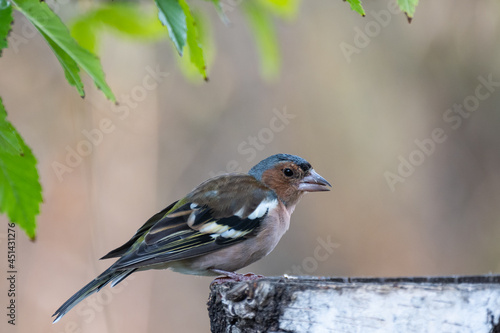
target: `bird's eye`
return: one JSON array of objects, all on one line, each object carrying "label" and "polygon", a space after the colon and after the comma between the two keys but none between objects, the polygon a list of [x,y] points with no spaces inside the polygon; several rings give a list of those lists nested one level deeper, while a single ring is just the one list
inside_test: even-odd
[{"label": "bird's eye", "polygon": [[284,170],[283,168],[283,172],[286,177],[292,177],[294,174],[293,170],[289,168],[285,168]]}]

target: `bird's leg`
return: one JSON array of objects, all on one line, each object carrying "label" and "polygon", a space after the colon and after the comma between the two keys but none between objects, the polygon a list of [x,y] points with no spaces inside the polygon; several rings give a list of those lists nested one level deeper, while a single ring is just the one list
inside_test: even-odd
[{"label": "bird's leg", "polygon": [[225,282],[232,282],[251,281],[259,279],[264,277],[265,276],[254,274],[255,273],[240,274],[235,272],[231,272],[217,269],[212,269],[212,271],[218,274],[223,275],[216,278],[212,283],[213,284],[221,284]]}]

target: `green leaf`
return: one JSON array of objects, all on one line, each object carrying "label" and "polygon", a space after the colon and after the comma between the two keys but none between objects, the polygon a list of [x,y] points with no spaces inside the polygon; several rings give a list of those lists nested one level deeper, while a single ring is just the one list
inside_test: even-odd
[{"label": "green leaf", "polygon": [[[64,68],[65,74],[70,84],[76,86],[79,92],[83,97],[83,88],[78,86],[80,79],[78,71],[75,71],[75,63],[90,75],[96,85],[105,95],[110,100],[115,101],[115,97],[106,82],[104,77],[104,73],[98,58],[79,45],[71,36],[68,30],[57,15],[53,13],[49,7],[45,3],[38,0],[12,0],[12,2],[17,8],[37,29],[47,41],[52,48]],[[68,62],[68,58],[73,60]]]},{"label": "green leaf", "polygon": [[418,0],[398,0],[398,4],[401,10],[405,13],[408,18],[408,20],[411,24],[411,21],[415,12],[416,8],[418,4]]},{"label": "green leaf", "polygon": [[0,0],[0,56],[2,52],[2,49],[7,47],[8,43],[7,42],[8,33],[9,33],[11,29],[11,25],[13,21],[12,12],[12,7],[7,0]]},{"label": "green leaf", "polygon": [[273,13],[273,14],[283,18],[291,18],[295,17],[298,12],[299,7],[300,3],[300,0],[259,0],[259,2],[262,6],[264,10],[266,9]]},{"label": "green leaf", "polygon": [[93,13],[94,19],[94,23],[100,23],[124,34],[133,37],[152,39],[156,39],[165,36],[164,29],[153,13],[148,13],[141,10],[140,5],[124,4],[116,4],[112,5],[107,5],[100,8]]},{"label": "green leaf", "polygon": [[22,148],[24,154],[12,154],[0,146],[0,212],[6,214],[11,222],[15,222],[19,227],[23,229],[32,240],[35,238],[36,221],[36,217],[39,213],[39,207],[42,200],[41,187],[38,174],[36,167],[36,160],[30,149],[24,142],[20,135],[6,119],[6,112],[0,98],[0,122],[4,123],[3,127],[9,127],[16,133],[17,141]]},{"label": "green leaf", "polygon": [[246,1],[242,3],[244,11],[247,17],[251,29],[256,40],[257,47],[261,64],[261,74],[267,79],[271,79],[277,76],[279,72],[281,64],[281,59],[275,29],[272,18],[268,12],[262,9],[258,2]]},{"label": "green leaf", "polygon": [[360,15],[365,16],[365,12],[363,8],[360,0],[343,0],[346,1],[350,4],[351,10],[355,11],[360,14]]},{"label": "green leaf", "polygon": [[79,74],[80,69],[77,63],[62,49],[49,37],[42,31],[40,29],[39,31],[52,49],[58,60],[63,68],[65,76],[69,84],[75,86],[80,96],[85,96],[84,87]]},{"label": "green leaf", "polygon": [[108,28],[114,31],[133,38],[139,38],[142,40],[156,40],[165,36],[165,31],[159,20],[155,18],[156,14],[142,10],[141,5],[137,4],[121,4],[117,3],[112,5],[106,4],[91,10],[86,13],[75,18],[70,25],[71,34],[78,42],[82,46],[92,52],[96,53],[101,32]]},{"label": "green leaf", "polygon": [[18,134],[14,128],[7,120],[7,115],[0,98],[0,150],[13,155],[21,155],[24,153],[22,145],[18,138]]},{"label": "green leaf", "polygon": [[[207,67],[209,68],[215,59],[215,42],[211,25],[210,24],[210,20],[204,16],[202,12],[198,11],[193,12],[200,44],[203,46],[203,55]],[[198,83],[202,82],[203,80],[197,67],[191,60],[191,50],[188,44],[185,49],[185,53],[183,57],[177,57],[179,67],[185,76],[192,81]]]},{"label": "green leaf", "polygon": [[159,10],[159,18],[162,24],[166,26],[168,30],[170,39],[171,39],[176,47],[179,54],[182,55],[183,49],[186,43],[187,35],[187,26],[186,17],[185,13],[178,0],[155,0],[157,6]]},{"label": "green leaf", "polygon": [[99,29],[93,20],[80,17],[70,24],[70,31],[71,35],[78,43],[78,44],[92,53],[97,55],[98,37]]},{"label": "green leaf", "polygon": [[183,10],[186,17],[187,29],[187,44],[189,48],[189,54],[191,63],[195,65],[199,72],[205,80],[207,80],[206,69],[206,65],[202,49],[199,42],[198,26],[192,14],[191,14],[189,6],[185,0],[178,0]]}]

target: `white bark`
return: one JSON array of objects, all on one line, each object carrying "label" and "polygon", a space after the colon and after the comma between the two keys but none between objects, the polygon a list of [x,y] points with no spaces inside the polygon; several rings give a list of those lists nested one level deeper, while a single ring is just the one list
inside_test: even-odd
[{"label": "white bark", "polygon": [[230,283],[213,287],[209,307],[213,332],[358,332],[368,333],[407,332],[470,332],[479,333],[500,332],[500,276],[484,276],[482,277],[464,277],[400,279],[315,279],[308,278],[288,279],[268,278],[250,282]]}]

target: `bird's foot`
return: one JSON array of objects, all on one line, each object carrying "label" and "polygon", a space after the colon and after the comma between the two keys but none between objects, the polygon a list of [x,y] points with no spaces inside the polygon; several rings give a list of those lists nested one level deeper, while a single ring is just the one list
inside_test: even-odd
[{"label": "bird's foot", "polygon": [[264,276],[255,274],[253,273],[240,274],[235,272],[231,272],[215,269],[211,270],[217,274],[221,274],[222,276],[216,277],[212,283],[213,284],[222,284],[226,282],[233,282],[252,281],[264,278]]}]

